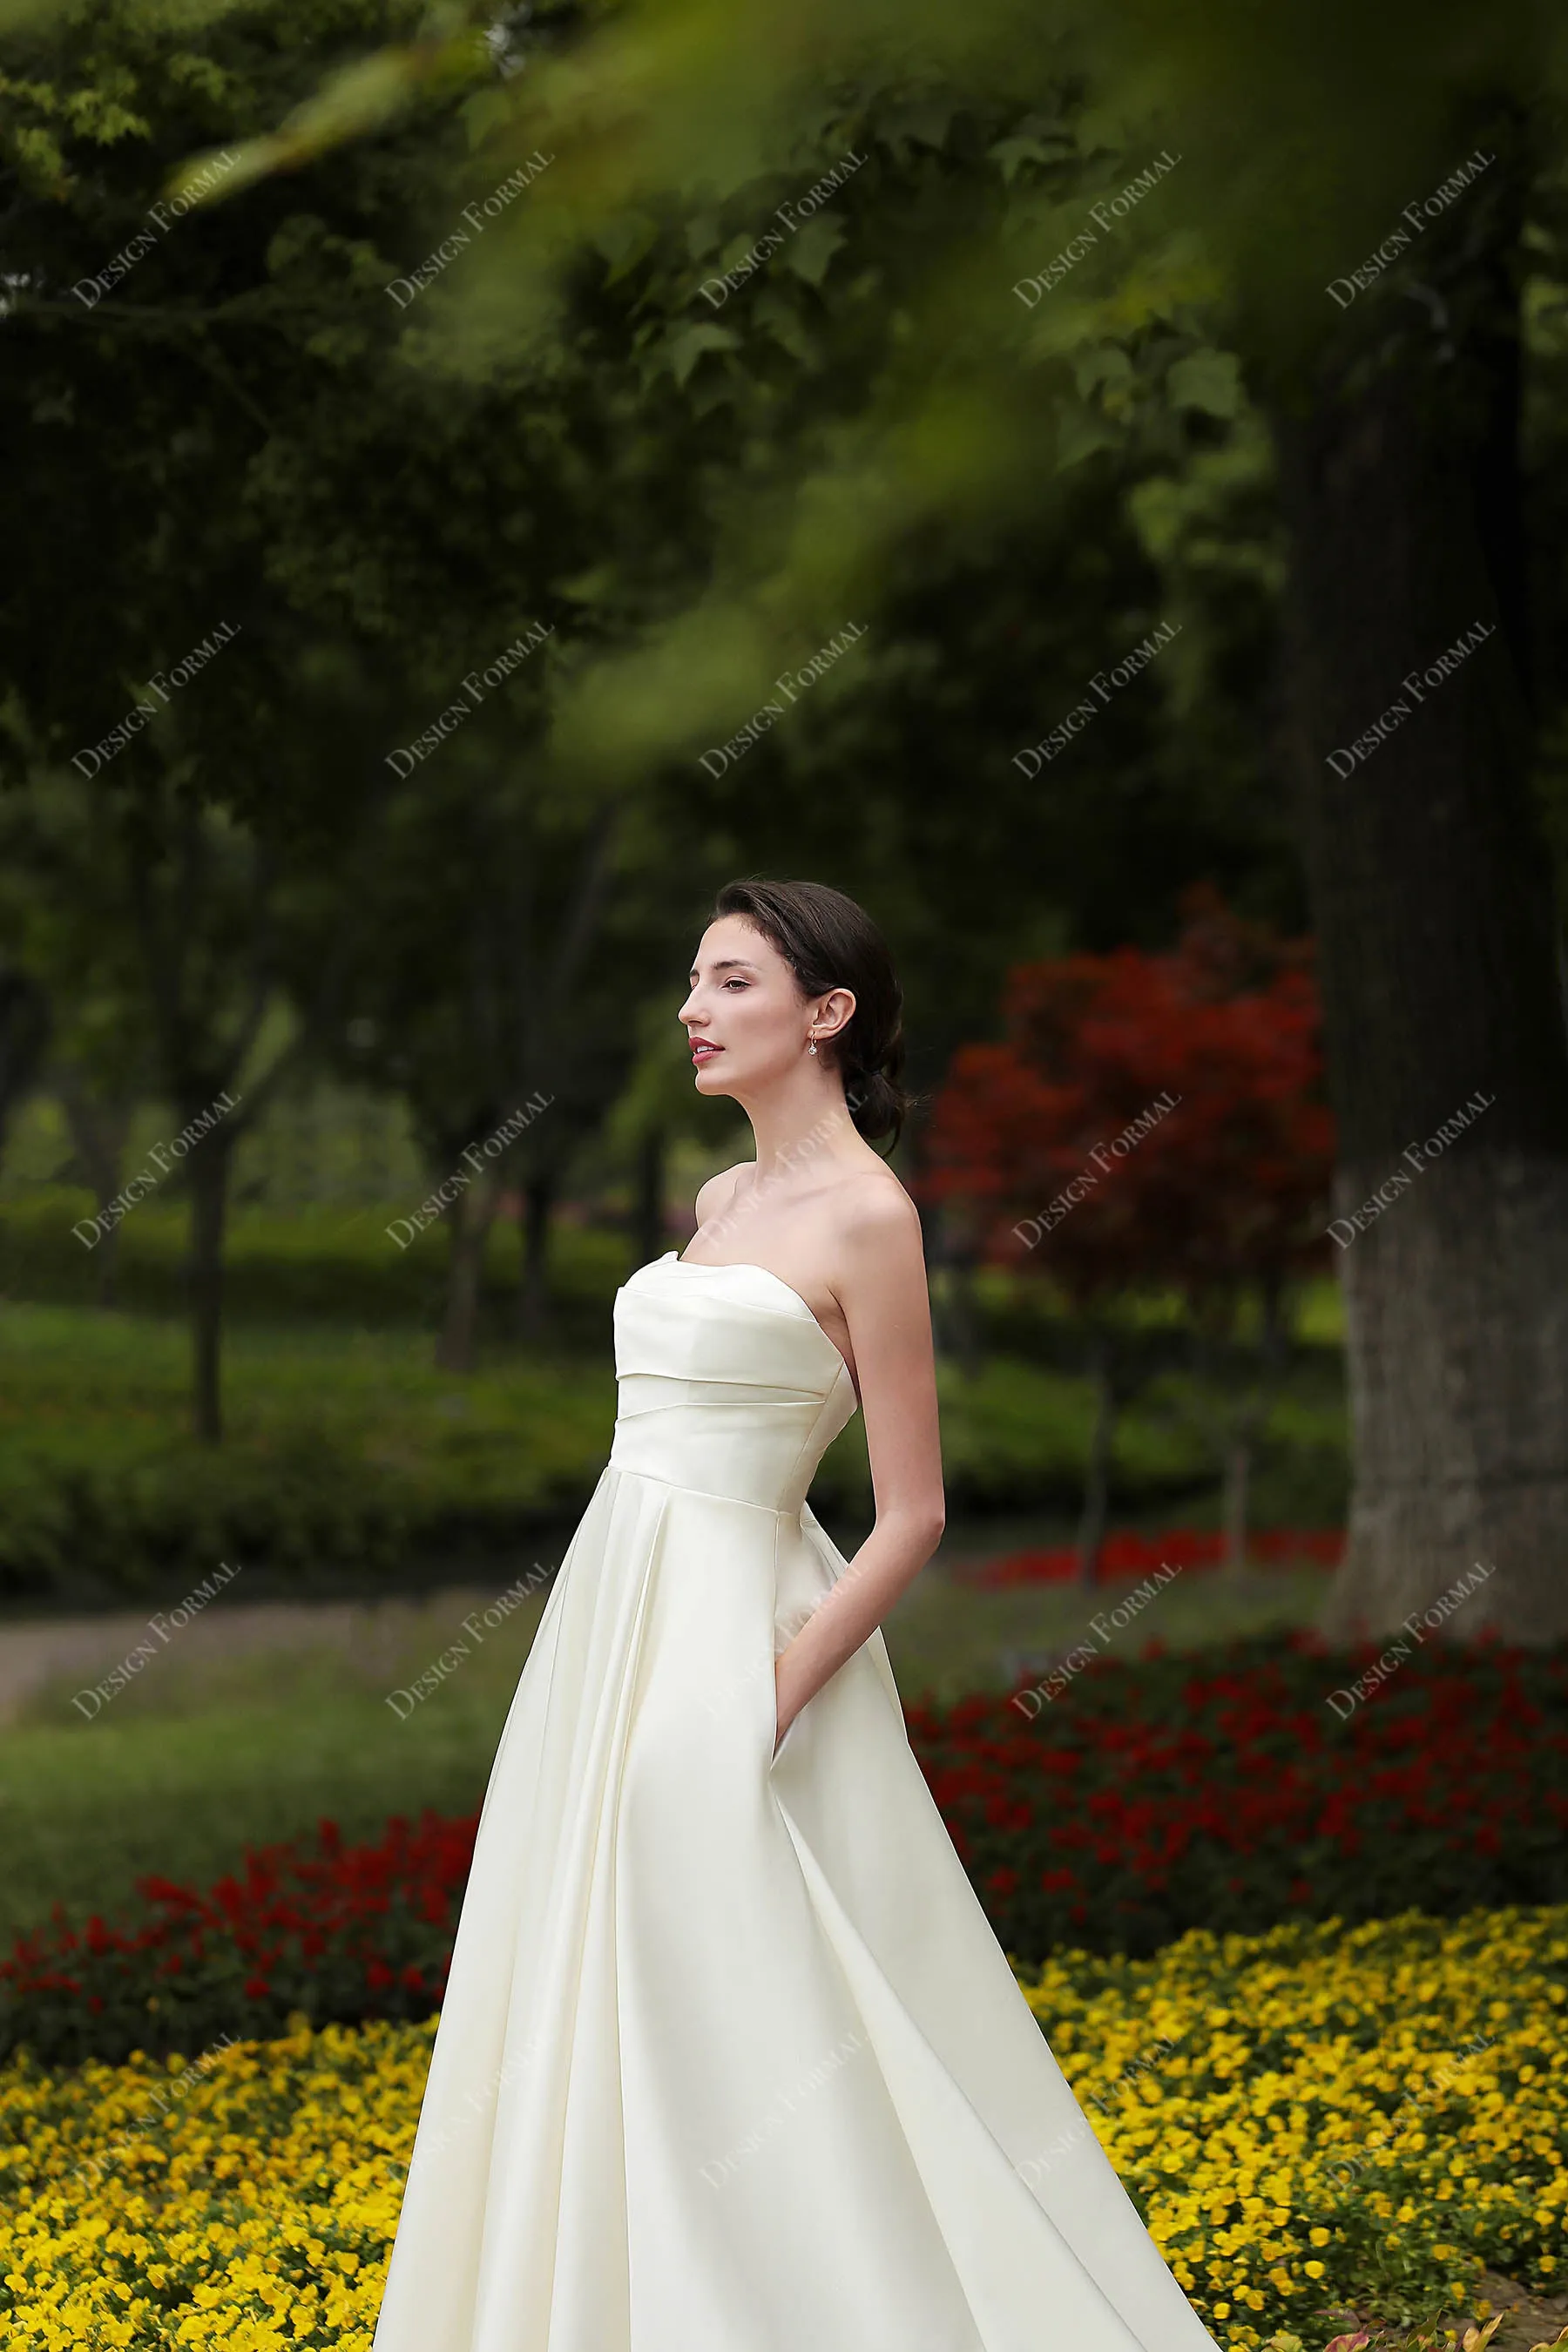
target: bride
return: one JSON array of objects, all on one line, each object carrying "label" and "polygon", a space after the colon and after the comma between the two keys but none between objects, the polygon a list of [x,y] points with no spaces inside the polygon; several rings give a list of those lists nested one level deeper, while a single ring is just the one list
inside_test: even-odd
[{"label": "bride", "polygon": [[[690,1250],[640,1267],[616,1295],[616,1422],[607,1463],[563,1561],[505,1724],[483,1807],[372,2352],[1216,2352],[1092,2134],[987,1924],[910,1749],[879,1623],[935,1549],[943,1523],[937,1403],[921,1231],[913,1204],[872,1144],[901,1122],[900,992],[882,937],[855,901],[823,885],[742,880],[721,890],[681,1008],[699,1094],[735,1099],[752,1122],[756,1155],[701,1187]],[[805,1501],[820,1455],[859,1409],[877,1505],[872,1532],[847,1562]]]}]

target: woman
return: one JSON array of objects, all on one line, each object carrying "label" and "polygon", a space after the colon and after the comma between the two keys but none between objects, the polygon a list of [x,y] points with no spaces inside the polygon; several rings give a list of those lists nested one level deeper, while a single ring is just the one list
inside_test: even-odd
[{"label": "woman", "polygon": [[[929,1309],[917,1213],[871,1143],[900,1124],[900,993],[882,938],[855,902],[818,884],[746,881],[721,891],[682,1007],[699,1093],[738,1101],[752,1125],[756,1156],[704,1184],[691,1247],[639,1268],[616,1298],[618,1415],[608,1463],[561,1567],[508,1717],[486,1796],[373,2352],[1215,2352],[1059,2072],[963,1873],[909,1744],[879,1622],[938,1543],[943,1505]],[[847,1563],[805,1501],[816,1463],[859,1406],[877,1499],[873,1532]]]}]

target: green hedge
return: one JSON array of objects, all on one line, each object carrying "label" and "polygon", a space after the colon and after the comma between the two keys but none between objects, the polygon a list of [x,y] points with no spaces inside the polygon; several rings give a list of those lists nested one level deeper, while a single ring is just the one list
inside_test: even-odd
[{"label": "green hedge", "polygon": [[[179,1311],[184,1214],[178,1201],[149,1201],[121,1226],[121,1308],[108,1314],[89,1305],[95,1269],[68,1231],[86,1197],[51,1191],[0,1208],[0,1597],[72,1605],[176,1591],[225,1558],[243,1557],[257,1591],[418,1573],[421,1563],[509,1553],[584,1507],[607,1454],[616,1405],[608,1333],[614,1289],[627,1271],[624,1236],[563,1226],[555,1254],[550,1344],[524,1349],[510,1334],[515,1233],[497,1234],[478,1371],[461,1378],[436,1369],[433,1329],[446,1237],[427,1233],[405,1254],[385,1238],[382,1212],[237,1213],[230,1249],[224,1381],[227,1438],[216,1451],[187,1437],[190,1341]],[[947,1496],[953,1514],[1075,1509],[1089,1437],[1092,1400],[1072,1366],[1070,1336],[1014,1307],[1007,1335],[1023,1352],[994,1354],[974,1379],[940,1363]],[[1336,1369],[1308,1358],[1279,1408],[1256,1486],[1258,1517],[1310,1525],[1333,1522],[1345,1491],[1342,1412]],[[1120,1508],[1156,1508],[1213,1494],[1215,1465],[1169,1380],[1123,1417],[1113,1465]],[[813,1500],[850,1523],[868,1518],[872,1495],[858,1415],[823,1462]]]}]

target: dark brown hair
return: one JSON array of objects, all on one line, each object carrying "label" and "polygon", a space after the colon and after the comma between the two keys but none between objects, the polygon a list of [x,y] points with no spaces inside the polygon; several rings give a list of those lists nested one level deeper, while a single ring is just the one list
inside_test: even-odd
[{"label": "dark brown hair", "polygon": [[851,991],[857,1003],[847,1024],[823,1047],[844,1081],[847,1106],[857,1131],[868,1141],[890,1134],[895,1147],[912,1098],[900,1083],[905,1055],[901,1025],[902,994],[883,935],[858,902],[833,887],[808,881],[778,881],[749,877],[730,881],[719,890],[710,919],[737,915],[751,923],[783,956],[805,998],[825,994],[837,986]]}]

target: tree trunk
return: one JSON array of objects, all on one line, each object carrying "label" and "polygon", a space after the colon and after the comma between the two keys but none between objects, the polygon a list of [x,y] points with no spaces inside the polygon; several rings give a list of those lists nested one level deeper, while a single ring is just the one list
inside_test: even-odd
[{"label": "tree trunk", "polygon": [[960,1245],[945,1258],[943,1295],[947,1346],[965,1382],[978,1379],[985,1364],[983,1328],[975,1284],[975,1262],[973,1256]]},{"label": "tree trunk", "polygon": [[953,1361],[965,1381],[976,1380],[984,1368],[984,1334],[973,1278],[979,1257],[973,1205],[960,1195],[934,1201],[928,1187],[930,1118],[929,1099],[920,1096],[911,1108],[901,1134],[899,1155],[921,1224],[922,1249],[927,1263],[933,1344],[937,1356]]},{"label": "tree trunk", "polygon": [[[99,1215],[102,1215],[119,1192],[123,1152],[132,1117],[129,1104],[106,1103],[92,1095],[81,1072],[68,1065],[60,1071],[58,1094],[72,1136],[73,1145],[93,1190]],[[117,1221],[96,1242],[96,1303],[100,1309],[110,1310],[115,1305],[121,1225]]]},{"label": "tree trunk", "polygon": [[1249,1496],[1254,1448],[1250,1425],[1235,1434],[1226,1451],[1223,1496],[1223,1517],[1225,1539],[1224,1573],[1237,1578],[1246,1572],[1247,1549]]},{"label": "tree trunk", "polygon": [[500,1182],[495,1166],[487,1162],[459,1196],[453,1207],[447,1272],[447,1297],[434,1360],[439,1368],[462,1374],[472,1370],[475,1362],[483,1276],[489,1236],[499,1201]]},{"label": "tree trunk", "polygon": [[1257,1377],[1249,1392],[1242,1400],[1226,1448],[1223,1475],[1222,1517],[1225,1534],[1224,1570],[1227,1575],[1241,1576],[1247,1570],[1252,1480],[1259,1441],[1268,1423],[1279,1391],[1289,1358],[1289,1336],[1285,1322],[1283,1281],[1273,1276],[1265,1277],[1261,1286],[1261,1321]]},{"label": "tree trunk", "polygon": [[224,1258],[231,1143],[227,1136],[211,1135],[191,1150],[187,1171],[191,1202],[188,1282],[193,1333],[193,1430],[199,1442],[216,1445],[223,1437],[221,1365]]},{"label": "tree trunk", "polygon": [[[120,1228],[116,1223],[100,1240],[99,1260],[96,1272],[95,1305],[103,1313],[112,1313],[118,1303],[118,1265]],[[113,1195],[100,1193],[97,1199],[100,1215]]]},{"label": "tree trunk", "polygon": [[518,1297],[518,1332],[524,1343],[534,1343],[546,1337],[550,1320],[550,1297],[548,1269],[550,1223],[558,1181],[553,1168],[542,1168],[530,1173],[523,1186],[524,1212],[521,1271]]},{"label": "tree trunk", "polygon": [[938,1222],[936,1262],[942,1275],[936,1318],[936,1339],[942,1351],[955,1361],[965,1381],[976,1380],[984,1367],[984,1339],[974,1280],[978,1252],[973,1208],[966,1201],[953,1197],[942,1203]]},{"label": "tree trunk", "polygon": [[1099,1581],[1101,1554],[1108,1528],[1110,1467],[1119,1401],[1115,1374],[1113,1342],[1109,1333],[1099,1329],[1091,1335],[1089,1346],[1090,1370],[1095,1389],[1095,1412],[1086,1471],[1083,1508],[1078,1536],[1080,1584],[1089,1588]]},{"label": "tree trunk", "polygon": [[11,1118],[38,1077],[53,1024],[50,1004],[43,990],[27,973],[0,965],[0,1150],[2,1154]]},{"label": "tree trunk", "polygon": [[660,1257],[666,1246],[665,1197],[666,1190],[666,1136],[663,1128],[654,1124],[646,1129],[639,1140],[636,1167],[633,1224],[633,1240],[637,1264],[640,1265]]},{"label": "tree trunk", "polygon": [[[1286,515],[1294,539],[1284,635],[1287,728],[1315,917],[1340,1159],[1333,1185],[1355,1455],[1347,1556],[1322,1622],[1331,1638],[1389,1633],[1483,1560],[1497,1569],[1452,1619],[1452,1635],[1472,1641],[1486,1625],[1507,1638],[1544,1644],[1568,1633],[1568,1067],[1548,866],[1527,794],[1530,745],[1519,512],[1517,299],[1510,280],[1511,227],[1497,212],[1485,245],[1479,190],[1462,209],[1471,258],[1456,253],[1440,327],[1415,303],[1377,313],[1381,347],[1361,349],[1356,383],[1325,376],[1311,414],[1275,420]],[[1436,661],[1478,624],[1490,631],[1444,674]]]}]

